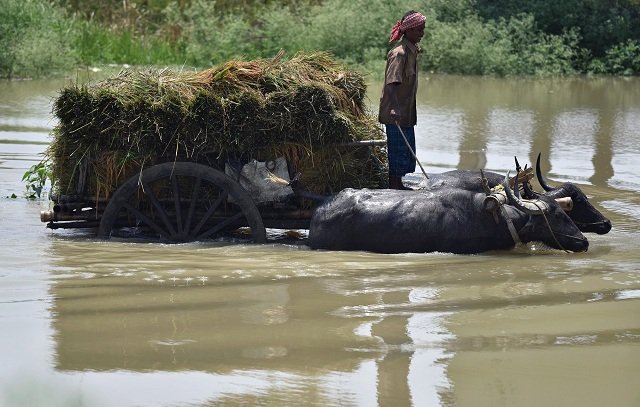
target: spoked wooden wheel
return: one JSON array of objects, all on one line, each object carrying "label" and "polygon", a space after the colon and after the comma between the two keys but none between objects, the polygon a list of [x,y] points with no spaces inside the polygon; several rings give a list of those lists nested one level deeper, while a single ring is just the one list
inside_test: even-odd
[{"label": "spoked wooden wheel", "polygon": [[251,240],[257,243],[266,243],[266,233],[262,218],[254,202],[247,192],[234,180],[225,174],[213,168],[200,164],[188,162],[169,162],[153,166],[132,177],[119,187],[109,201],[103,213],[98,230],[98,238],[108,238],[115,236],[137,237],[172,242],[187,242],[213,238],[242,227],[249,227],[251,232]]}]

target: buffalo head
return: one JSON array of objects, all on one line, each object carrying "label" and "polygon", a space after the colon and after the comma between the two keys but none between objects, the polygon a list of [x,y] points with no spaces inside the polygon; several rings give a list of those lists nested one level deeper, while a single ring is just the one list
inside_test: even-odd
[{"label": "buffalo head", "polygon": [[585,194],[581,191],[579,187],[572,183],[566,182],[556,187],[550,186],[544,178],[540,166],[540,153],[537,158],[536,167],[536,172],[538,180],[541,186],[545,191],[544,195],[554,198],[561,198],[570,197],[573,203],[572,209],[567,212],[569,216],[581,231],[590,233],[605,234],[609,232],[612,226],[611,222],[590,203]]},{"label": "buffalo head", "polygon": [[541,241],[551,247],[558,249],[576,252],[586,251],[588,247],[588,241],[577,226],[569,217],[554,198],[546,195],[540,195],[535,199],[521,199],[517,188],[514,188],[515,193],[510,189],[508,173],[503,183],[504,188],[510,204],[519,210],[529,215],[524,225],[519,228],[518,232],[522,241]]}]

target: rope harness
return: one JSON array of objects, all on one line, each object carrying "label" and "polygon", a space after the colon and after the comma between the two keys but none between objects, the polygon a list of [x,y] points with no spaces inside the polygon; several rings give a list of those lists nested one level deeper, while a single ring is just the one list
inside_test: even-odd
[{"label": "rope harness", "polygon": [[[539,210],[544,219],[550,233],[558,247],[566,253],[571,253],[571,251],[567,250],[559,241],[556,235],[574,239],[577,240],[581,240],[579,238],[566,234],[554,231],[551,226],[545,211],[543,207],[536,201],[528,201],[532,204]],[[517,230],[511,219],[508,215],[505,206],[505,202],[500,199],[495,199],[499,204],[500,213],[502,216],[506,224],[512,239],[516,245],[521,244],[522,243]],[[482,183],[486,193],[494,195],[505,195],[504,187],[500,184],[490,190],[488,187],[488,181],[482,173]],[[494,210],[494,217],[497,223],[498,219]],[[518,186],[514,186],[516,189]]]},{"label": "rope harness", "polygon": [[509,217],[503,204],[500,204],[500,209],[501,213],[513,240],[516,245],[521,244],[522,242],[514,225],[510,217]]}]

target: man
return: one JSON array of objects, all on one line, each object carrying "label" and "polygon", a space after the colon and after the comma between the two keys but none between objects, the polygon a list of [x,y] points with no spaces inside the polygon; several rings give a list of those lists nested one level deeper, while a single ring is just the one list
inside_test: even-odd
[{"label": "man", "polygon": [[408,173],[414,172],[416,163],[414,156],[407,146],[402,134],[402,132],[415,154],[415,136],[414,127],[417,123],[416,104],[416,97],[418,82],[417,55],[419,50],[417,45],[424,34],[426,17],[422,14],[413,10],[406,13],[394,26],[391,32],[390,41],[396,43],[387,56],[384,85],[380,102],[379,121],[386,126],[389,166],[389,189],[408,189],[402,183],[402,176]]}]

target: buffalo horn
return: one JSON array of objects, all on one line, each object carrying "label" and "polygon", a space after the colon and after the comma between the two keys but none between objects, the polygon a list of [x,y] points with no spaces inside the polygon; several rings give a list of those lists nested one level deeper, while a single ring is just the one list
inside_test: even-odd
[{"label": "buffalo horn", "polygon": [[553,187],[549,186],[545,180],[542,174],[542,172],[540,166],[541,153],[539,153],[537,158],[536,165],[536,174],[538,178],[538,180],[540,184],[545,191],[549,191],[553,190]]},{"label": "buffalo horn", "polygon": [[[516,187],[516,195],[509,186],[509,171],[505,178],[504,183],[504,187],[508,198],[510,203],[517,208],[522,211],[528,214],[533,215],[539,215],[543,214],[545,208],[547,208],[546,203],[537,200],[535,201],[521,200],[519,197],[519,193]],[[517,184],[517,173],[516,175],[516,186]]]}]

